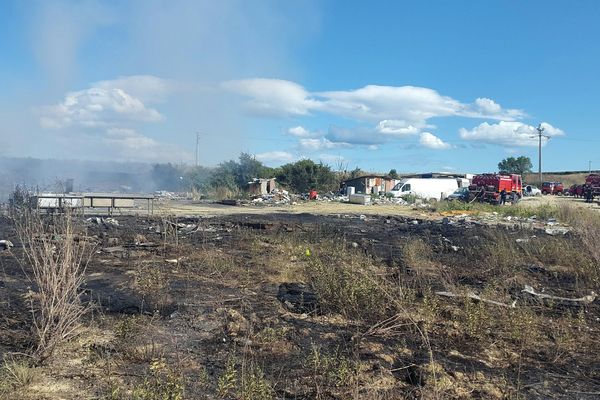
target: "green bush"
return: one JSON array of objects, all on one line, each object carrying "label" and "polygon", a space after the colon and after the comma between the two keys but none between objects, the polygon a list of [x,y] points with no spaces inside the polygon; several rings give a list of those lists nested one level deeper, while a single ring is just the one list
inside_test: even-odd
[{"label": "green bush", "polygon": [[308,192],[310,189],[315,188],[320,191],[331,191],[339,189],[339,183],[336,174],[332,171],[330,167],[321,163],[318,164],[309,159],[305,159],[292,163],[286,164],[279,168],[276,175],[278,182],[295,192],[302,193]]}]

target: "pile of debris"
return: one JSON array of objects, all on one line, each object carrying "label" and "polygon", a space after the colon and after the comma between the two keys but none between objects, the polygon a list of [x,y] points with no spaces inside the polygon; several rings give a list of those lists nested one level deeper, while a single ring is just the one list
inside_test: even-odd
[{"label": "pile of debris", "polygon": [[372,204],[379,204],[384,205],[389,204],[406,205],[410,204],[407,201],[399,197],[394,197],[380,196],[378,197],[372,198]]},{"label": "pile of debris", "polygon": [[99,225],[99,226],[103,226],[106,228],[119,226],[119,222],[115,219],[111,217],[91,217],[86,219],[86,222]]},{"label": "pile of debris", "polygon": [[253,197],[252,202],[254,204],[267,204],[271,205],[290,204],[292,201],[292,197],[288,191],[280,189],[274,188],[271,192],[267,194],[257,195]]},{"label": "pile of debris", "polygon": [[534,215],[529,217],[509,216],[503,216],[496,212],[482,214],[464,213],[457,214],[450,212],[441,214],[445,217],[441,220],[443,224],[454,225],[469,227],[473,225],[482,225],[491,226],[496,225],[516,229],[527,229],[544,233],[548,235],[555,236],[565,235],[572,231],[570,227],[557,221],[556,219],[552,218],[545,220]]}]

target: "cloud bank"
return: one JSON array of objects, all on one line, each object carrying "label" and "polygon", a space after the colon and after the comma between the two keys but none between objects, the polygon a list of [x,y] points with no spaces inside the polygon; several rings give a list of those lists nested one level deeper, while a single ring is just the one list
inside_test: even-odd
[{"label": "cloud bank", "polygon": [[[538,146],[539,142],[538,132],[534,126],[514,121],[500,121],[499,123],[491,124],[485,122],[472,129],[461,128],[459,132],[460,137],[465,140],[497,145],[510,146]],[[560,136],[566,134],[561,130],[545,122],[540,124],[544,130],[543,134],[547,137],[542,137],[542,145],[546,144],[549,138]]]},{"label": "cloud bank", "polygon": [[[430,131],[434,126],[429,121],[435,118],[456,117],[500,121],[491,125],[486,122],[471,130],[462,128],[459,133],[461,139],[499,144],[509,142],[514,146],[527,146],[531,142],[524,137],[529,134],[529,126],[518,121],[528,116],[523,110],[503,107],[491,98],[480,97],[469,103],[465,103],[430,88],[414,86],[393,86],[367,85],[357,89],[329,91],[311,91],[293,81],[278,79],[255,78],[225,81],[220,87],[244,98],[243,106],[244,111],[253,116],[280,118],[330,117],[336,119],[354,121],[355,127],[341,127],[331,124],[325,134],[312,131],[300,125],[288,129],[288,133],[297,138],[299,148],[314,151],[362,146],[372,149],[394,140],[410,140],[422,147],[434,150],[446,150],[454,147]],[[558,135],[563,132],[547,124],[548,134]]]}]

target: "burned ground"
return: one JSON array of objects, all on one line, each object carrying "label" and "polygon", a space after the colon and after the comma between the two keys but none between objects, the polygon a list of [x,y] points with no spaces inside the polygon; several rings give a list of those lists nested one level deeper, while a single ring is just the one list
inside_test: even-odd
[{"label": "burned ground", "polygon": [[[273,214],[199,218],[164,218],[118,217],[118,225],[84,222],[82,238],[95,245],[95,253],[88,267],[83,299],[98,305],[77,337],[59,348],[53,357],[40,367],[27,364],[33,377],[25,386],[13,380],[2,388],[6,398],[200,399],[205,398],[288,399],[511,398],[596,398],[600,390],[600,365],[596,356],[600,341],[598,301],[579,303],[540,299],[522,291],[528,285],[549,295],[577,299],[599,290],[598,266],[575,233],[556,236],[518,226],[490,226],[473,221],[416,219],[392,216]],[[31,345],[29,300],[32,288],[16,259],[21,256],[18,242],[12,252],[0,252],[3,274],[0,278],[0,350],[5,360],[17,360]],[[0,238],[16,238],[11,222],[5,218],[0,225]],[[500,304],[470,299],[469,293]],[[441,296],[435,292],[450,292],[457,297]]]}]

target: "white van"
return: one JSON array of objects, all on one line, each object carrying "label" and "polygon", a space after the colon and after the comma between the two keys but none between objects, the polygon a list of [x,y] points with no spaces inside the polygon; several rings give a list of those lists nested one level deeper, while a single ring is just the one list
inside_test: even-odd
[{"label": "white van", "polygon": [[425,199],[433,199],[440,200],[445,198],[456,191],[459,186],[456,179],[448,178],[408,178],[400,181],[388,194],[394,197],[401,197],[409,195],[413,195]]}]

